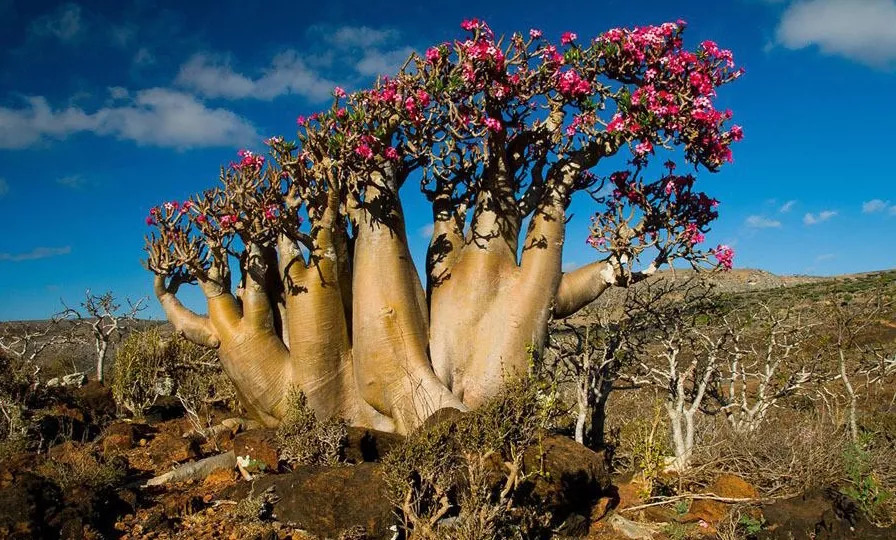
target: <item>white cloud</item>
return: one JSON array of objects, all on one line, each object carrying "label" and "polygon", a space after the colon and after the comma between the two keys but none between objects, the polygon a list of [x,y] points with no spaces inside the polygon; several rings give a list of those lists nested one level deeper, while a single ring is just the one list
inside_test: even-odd
[{"label": "white cloud", "polygon": [[810,213],[806,213],[803,218],[804,224],[809,225],[814,225],[828,220],[837,215],[837,211],[829,210],[824,210],[816,214]]},{"label": "white cloud", "polygon": [[53,110],[43,96],[26,97],[27,107],[16,109],[0,107],[0,148],[7,149],[25,148],[39,143],[48,138],[62,139],[74,133],[87,132],[133,141],[138,144],[182,149],[191,147],[236,146],[250,142],[258,138],[255,128],[245,119],[226,109],[207,107],[192,95],[164,88],[153,88],[139,91],[124,104],[101,108],[91,114],[78,107],[71,106],[65,109]]},{"label": "white cloud", "polygon": [[0,253],[0,261],[20,262],[24,261],[40,259],[69,254],[72,251],[70,246],[62,247],[37,247],[28,252],[20,253]]},{"label": "white cloud", "polygon": [[890,201],[886,201],[879,199],[874,199],[867,201],[863,202],[862,207],[862,213],[874,213],[884,211],[891,207],[890,205]]},{"label": "white cloud", "polygon": [[745,224],[749,227],[756,228],[776,228],[781,227],[781,222],[777,220],[771,219],[763,216],[757,215],[751,215],[745,220]]},{"label": "white cloud", "polygon": [[386,51],[381,51],[373,49],[365,51],[363,56],[355,67],[359,74],[368,76],[397,73],[414,49],[410,47],[403,47],[397,49]]},{"label": "white cloud", "polygon": [[85,179],[80,175],[70,175],[56,179],[57,184],[73,189],[79,189],[83,188],[86,184]]},{"label": "white cloud", "polygon": [[265,69],[259,77],[254,79],[234,71],[228,60],[202,53],[194,55],[181,68],[175,82],[182,87],[188,88],[210,98],[225,98],[234,99],[251,98],[269,100],[281,95],[290,94],[301,95],[313,101],[322,101],[328,99],[336,83],[320,76],[308,67],[297,51],[288,50],[274,57],[269,67]]},{"label": "white cloud", "polygon": [[340,48],[367,48],[380,45],[394,40],[399,37],[399,33],[395,30],[391,29],[376,29],[365,26],[344,26],[333,29],[329,27],[317,25],[310,28],[308,33],[320,35],[329,43]]},{"label": "white cloud", "polygon": [[777,42],[791,49],[801,49],[816,44],[824,54],[839,55],[874,67],[886,67],[896,61],[896,0],[805,0],[791,4],[784,13],[777,29]]},{"label": "white cloud", "polygon": [[3,178],[0,178],[0,197],[2,197],[6,195],[9,191],[9,185],[7,181]]},{"label": "white cloud", "polygon": [[137,50],[134,56],[133,61],[134,64],[140,66],[153,64],[157,61],[155,57],[150,50],[146,47],[142,47]]},{"label": "white cloud", "polygon": [[779,208],[779,213],[786,213],[788,212],[796,205],[797,201],[795,200],[790,200],[786,202]]},{"label": "white cloud", "polygon": [[61,6],[54,12],[43,16],[33,21],[30,27],[32,33],[41,36],[53,36],[63,41],[69,41],[79,34],[83,27],[81,15],[81,8],[78,4],[69,3]]}]

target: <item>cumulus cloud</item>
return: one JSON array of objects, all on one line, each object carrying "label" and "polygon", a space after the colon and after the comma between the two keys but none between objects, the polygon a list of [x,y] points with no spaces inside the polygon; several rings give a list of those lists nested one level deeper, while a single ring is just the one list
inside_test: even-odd
[{"label": "cumulus cloud", "polygon": [[826,54],[842,56],[875,67],[885,67],[893,65],[896,60],[896,0],[803,0],[790,5],[782,16],[776,34],[777,42],[790,49],[800,49],[814,45]]},{"label": "cumulus cloud", "polygon": [[[90,113],[78,107],[54,110],[43,96],[26,97],[26,106],[21,108],[0,108],[0,149],[17,149],[29,147],[48,139],[62,139],[74,133],[87,132],[135,142],[141,145],[179,148],[241,145],[258,138],[257,131],[247,120],[226,109],[208,107],[192,95],[165,88],[152,88],[136,92],[123,103],[105,107]],[[129,94],[118,89],[114,94],[124,96]]]},{"label": "cumulus cloud", "polygon": [[350,48],[354,47],[365,48],[381,45],[393,41],[399,37],[399,33],[393,29],[377,29],[365,26],[345,26],[334,28],[322,25],[316,25],[309,28],[309,34],[317,34],[330,44],[342,48]]},{"label": "cumulus cloud", "polygon": [[886,211],[890,209],[891,213],[896,207],[891,206],[890,201],[886,201],[879,199],[874,199],[867,201],[863,202],[862,207],[862,213],[874,213]]},{"label": "cumulus cloud", "polygon": [[804,215],[803,220],[804,224],[809,225],[813,225],[827,221],[837,215],[839,213],[837,211],[829,210],[823,210],[817,214],[809,213],[808,212]]},{"label": "cumulus cloud", "polygon": [[359,74],[367,76],[396,73],[402,66],[414,49],[410,47],[401,47],[396,49],[387,51],[371,50],[365,51],[362,57],[355,66],[355,68]]},{"label": "cumulus cloud", "polygon": [[0,197],[2,197],[8,193],[9,191],[9,187],[8,183],[4,178],[0,178]]},{"label": "cumulus cloud", "polygon": [[21,253],[0,253],[0,261],[19,262],[46,258],[68,254],[72,251],[70,246],[62,247],[39,247],[35,248],[30,251]]},{"label": "cumulus cloud", "polygon": [[195,54],[181,66],[174,84],[209,98],[270,100],[283,95],[299,95],[314,103],[330,99],[333,88],[338,84],[349,86],[363,78],[396,72],[415,49],[397,42],[401,34],[391,29],[379,29],[363,26],[348,26],[336,27],[317,25],[307,31],[314,44],[308,51],[287,50],[275,56],[268,67],[258,72],[246,72],[233,68],[231,56],[204,52]]},{"label": "cumulus cloud", "polygon": [[74,38],[81,32],[83,25],[80,6],[72,3],[68,3],[58,7],[53,13],[45,15],[34,20],[30,26],[31,32],[38,36],[52,36],[62,41],[68,41]]},{"label": "cumulus cloud", "polygon": [[296,50],[287,50],[274,57],[270,65],[258,77],[254,78],[238,73],[231,67],[228,59],[202,53],[194,55],[182,66],[175,81],[178,85],[195,91],[206,97],[235,99],[250,98],[269,100],[281,95],[290,94],[297,94],[314,101],[321,101],[327,99],[336,83],[321,76],[309,67]]},{"label": "cumulus cloud", "polygon": [[796,205],[797,201],[795,200],[790,200],[786,202],[779,208],[779,213],[787,213]]},{"label": "cumulus cloud", "polygon": [[776,228],[781,227],[781,222],[773,219],[758,215],[752,215],[746,218],[745,223],[748,227],[755,228]]}]

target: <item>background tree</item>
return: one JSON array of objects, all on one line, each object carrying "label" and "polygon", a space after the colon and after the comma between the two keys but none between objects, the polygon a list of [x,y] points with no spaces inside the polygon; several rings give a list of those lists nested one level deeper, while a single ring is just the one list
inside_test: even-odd
[{"label": "background tree", "polygon": [[[465,39],[428,48],[424,58],[413,54],[396,78],[380,78],[373,88],[349,94],[336,87],[331,109],[299,120],[297,141],[269,138],[269,158],[247,151],[219,174],[222,185],[181,203],[171,201],[151,210],[147,222],[158,230],[147,238],[148,266],[156,275],[155,292],[176,329],[196,343],[215,347],[248,412],[272,426],[284,415],[287,391],[295,385],[306,394],[308,405],[322,417],[343,416],[351,423],[407,433],[439,407],[475,408],[499,392],[508,376],[525,372],[528,346],[540,354],[551,318],[571,315],[612,285],[628,285],[678,257],[696,263],[711,254],[730,268],[732,252],[724,245],[705,253],[698,247],[716,214],[717,201],[696,190],[694,175],[676,175],[672,160],[664,170],[649,166],[660,149],[713,172],[731,158],[730,144],[743,136],[739,126],[725,127],[731,113],[714,110],[715,89],[739,76],[730,53],[707,41],[692,52],[683,48],[684,22],[606,32],[586,43],[567,31],[556,45],[536,30],[497,40],[486,22],[464,21]],[[601,255],[595,262],[565,275],[561,269],[567,210],[574,192],[588,191],[599,204],[589,241]],[[399,190],[409,178],[417,179],[431,204],[434,224],[423,284],[410,256]],[[208,316],[197,315],[176,299],[179,286],[197,281],[208,301]],[[603,173],[596,167],[617,154],[624,170]],[[239,286],[232,288],[232,266],[239,267]]]}]

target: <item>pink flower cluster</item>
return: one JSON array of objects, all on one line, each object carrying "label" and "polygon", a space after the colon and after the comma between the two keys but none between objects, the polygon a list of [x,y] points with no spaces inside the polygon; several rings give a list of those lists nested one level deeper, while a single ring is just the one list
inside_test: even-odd
[{"label": "pink flower cluster", "polygon": [[588,81],[581,77],[575,69],[570,69],[557,76],[557,89],[560,94],[568,98],[574,99],[586,96],[592,91],[592,86]]},{"label": "pink flower cluster", "polygon": [[700,230],[698,226],[694,223],[690,223],[685,227],[684,236],[685,240],[688,241],[691,245],[695,245],[701,243],[705,240],[705,236]]},{"label": "pink flower cluster", "polygon": [[561,45],[567,45],[571,44],[579,37],[575,33],[567,31],[562,34],[561,39]]},{"label": "pink flower cluster", "polygon": [[501,121],[496,118],[486,117],[483,122],[487,129],[493,132],[498,132],[502,131],[503,127]]},{"label": "pink flower cluster", "polygon": [[264,164],[265,158],[246,149],[242,149],[237,153],[242,159],[236,163],[231,163],[231,168],[238,171],[245,172],[259,172]]},{"label": "pink flower cluster", "polygon": [[238,216],[235,214],[222,215],[218,220],[219,224],[223,227],[231,227],[235,225],[238,220]]},{"label": "pink flower cluster", "polygon": [[720,265],[726,270],[730,270],[733,266],[734,250],[730,247],[721,243],[713,250],[711,252],[717,260]]}]

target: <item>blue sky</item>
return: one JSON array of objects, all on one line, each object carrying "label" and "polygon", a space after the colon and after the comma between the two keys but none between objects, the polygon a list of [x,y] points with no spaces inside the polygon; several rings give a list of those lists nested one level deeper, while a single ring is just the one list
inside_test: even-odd
[{"label": "blue sky", "polygon": [[[568,29],[588,38],[610,28],[686,19],[689,45],[710,38],[731,49],[748,74],[719,93],[720,108],[731,107],[747,138],[735,147],[735,162],[716,175],[702,175],[703,188],[722,201],[721,215],[707,241],[733,245],[738,267],[758,267],[778,273],[833,274],[896,267],[896,185],[891,141],[896,109],[896,0],[565,1],[463,2],[267,2],[259,7],[246,2],[90,2],[72,3],[0,1],[0,320],[44,317],[60,308],[59,299],[77,303],[86,288],[137,298],[151,293],[151,276],[140,265],[146,211],[161,200],[180,199],[215,184],[218,166],[230,161],[238,147],[260,148],[262,137],[294,134],[295,117],[324,107],[334,84],[360,89],[378,73],[393,71],[410,51],[459,36],[459,22],[466,17],[485,18],[499,34],[536,27],[555,38]],[[565,259],[567,268],[589,262],[594,255],[584,244],[590,207],[584,199],[575,201]],[[425,250],[428,212],[421,197],[407,186],[408,233],[418,261]],[[161,316],[154,302],[150,315]]]}]

